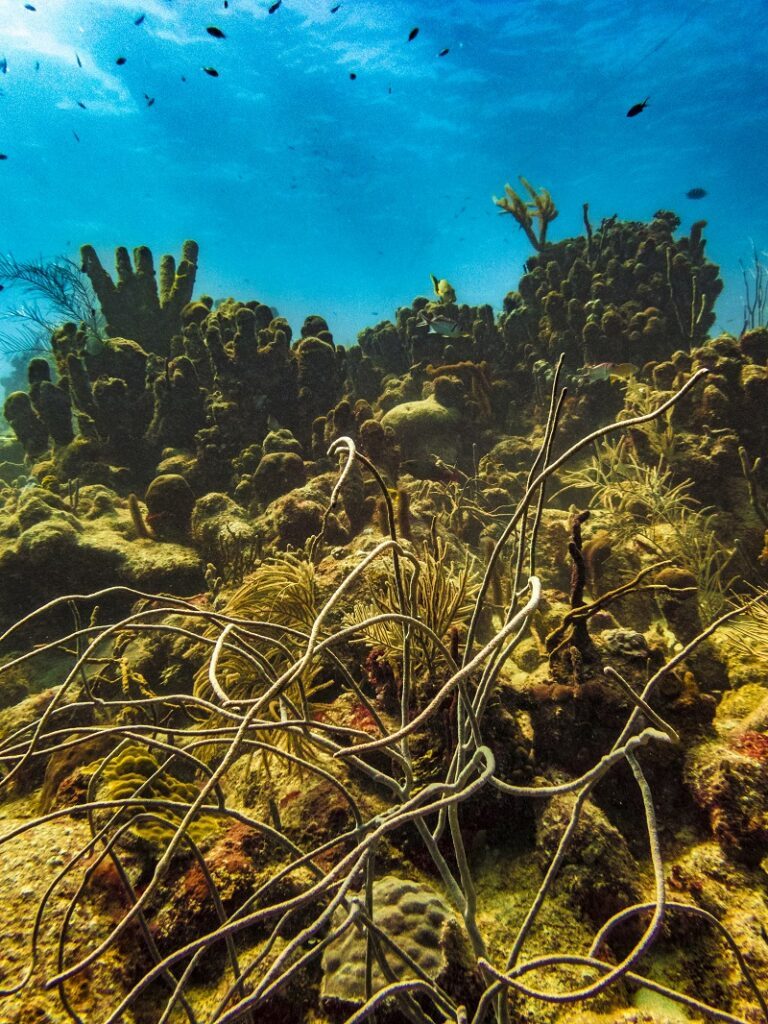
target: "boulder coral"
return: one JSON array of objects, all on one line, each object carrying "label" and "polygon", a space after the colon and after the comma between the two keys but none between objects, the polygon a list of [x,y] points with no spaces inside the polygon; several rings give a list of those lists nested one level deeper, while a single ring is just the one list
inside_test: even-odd
[{"label": "boulder coral", "polygon": [[[430,886],[392,875],[387,875],[373,883],[374,919],[387,937],[397,943],[427,977],[445,986],[447,992],[471,989],[471,957],[469,941],[463,926],[441,896]],[[348,1010],[366,1001],[366,936],[353,927],[329,944],[323,955],[322,1001],[327,1007]],[[387,958],[392,972],[397,980],[418,977],[413,968],[395,954],[389,954]],[[383,987],[387,980],[378,965],[374,963],[372,985],[373,992]],[[347,913],[339,907],[333,923],[338,925]]]}]

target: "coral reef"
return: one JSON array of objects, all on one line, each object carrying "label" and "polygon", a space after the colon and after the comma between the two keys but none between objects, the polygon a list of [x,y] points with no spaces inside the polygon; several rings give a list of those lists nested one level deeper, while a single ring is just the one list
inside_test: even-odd
[{"label": "coral reef", "polygon": [[580,238],[551,241],[554,201],[522,179],[529,200],[508,188],[499,205],[516,219],[536,250],[498,319],[490,307],[461,304],[451,283],[432,275],[432,291],[340,348],[323,316],[310,315],[297,332],[263,302],[193,296],[198,247],[186,242],[179,267],[164,257],[157,285],[149,250],[119,251],[114,282],[88,246],[82,256],[109,329],[101,344],[74,322],[52,332],[53,362],[31,360],[27,388],[8,395],[0,490],[0,867],[11,913],[35,924],[30,935],[14,927],[0,955],[0,1017],[11,1020],[77,1018],[104,1024],[183,1019],[329,1024],[338,1020],[489,1022],[660,1019],[673,1012],[738,1022],[768,1020],[765,871],[768,867],[768,703],[764,683],[768,332],[707,338],[721,281],[704,254],[703,221],[676,239],[677,217],[661,211],[647,224],[609,218]]},{"label": "coral reef", "polygon": [[635,364],[638,368],[652,360],[658,360],[702,342],[714,321],[713,307],[722,287],[717,266],[705,259],[701,222],[694,226],[689,237],[676,240],[672,237],[680,222],[672,212],[659,211],[649,225],[609,218],[584,238],[570,239],[547,246],[528,260],[517,290],[506,295],[501,327],[506,344],[525,351],[531,367],[537,359],[552,363],[562,351],[568,368],[605,362]]}]

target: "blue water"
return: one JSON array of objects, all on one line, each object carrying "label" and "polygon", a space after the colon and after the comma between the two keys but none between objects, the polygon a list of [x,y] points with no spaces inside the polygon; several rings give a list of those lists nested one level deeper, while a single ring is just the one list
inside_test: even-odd
[{"label": "blue water", "polygon": [[[358,331],[431,289],[429,273],[450,279],[461,301],[499,306],[505,293],[515,287],[530,248],[511,216],[500,216],[491,199],[521,175],[550,190],[561,214],[550,230],[552,240],[582,232],[582,203],[588,200],[594,225],[605,215],[647,220],[660,208],[677,210],[685,230],[694,219],[707,219],[708,256],[721,265],[726,288],[718,303],[718,328],[738,332],[742,324],[743,286],[739,262],[768,247],[768,59],[768,4],[763,0],[494,0],[372,3],[367,0],[316,0],[285,0],[272,15],[262,0],[136,0],[34,0],[32,12],[19,0],[0,0],[0,53],[8,69],[0,78],[0,204],[0,250],[23,259],[71,254],[90,241],[110,267],[114,246],[148,244],[156,254],[179,251],[183,238],[196,238],[201,248],[198,291],[273,304],[297,327],[311,311],[325,315],[338,342],[352,344]],[[625,111],[650,95],[641,115],[628,119]],[[0,310],[19,301],[8,289],[0,295]],[[708,191],[701,201],[685,198],[694,186]],[[210,24],[227,34],[221,41],[206,34]]]}]

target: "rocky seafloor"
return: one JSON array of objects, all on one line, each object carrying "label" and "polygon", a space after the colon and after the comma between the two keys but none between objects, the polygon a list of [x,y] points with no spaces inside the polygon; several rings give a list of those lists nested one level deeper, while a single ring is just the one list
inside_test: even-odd
[{"label": "rocky seafloor", "polygon": [[65,322],[52,333],[49,355],[30,359],[26,386],[7,395],[0,467],[0,1021],[159,1024],[171,1022],[559,1022],[768,1021],[768,611],[764,599],[768,566],[768,328],[747,322],[741,336],[710,336],[721,279],[706,255],[702,221],[681,238],[677,216],[661,210],[649,224],[609,218],[593,228],[585,211],[586,235],[550,244],[528,224],[535,251],[500,313],[461,304],[446,280],[342,349],[320,315],[308,317],[298,332],[264,303],[194,297],[198,246],[186,241],[180,261],[118,250],[114,280],[87,245],[82,264],[104,317],[104,332]]}]

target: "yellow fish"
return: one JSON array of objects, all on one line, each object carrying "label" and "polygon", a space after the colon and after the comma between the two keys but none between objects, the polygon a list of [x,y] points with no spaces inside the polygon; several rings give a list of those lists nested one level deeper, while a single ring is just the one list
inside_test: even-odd
[{"label": "yellow fish", "polygon": [[438,298],[443,302],[452,303],[456,301],[456,294],[454,289],[450,283],[445,279],[437,279],[435,275],[430,274],[434,291]]}]

